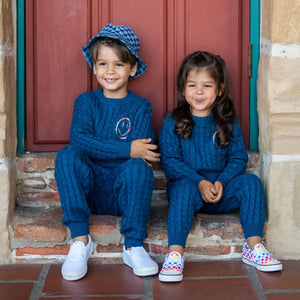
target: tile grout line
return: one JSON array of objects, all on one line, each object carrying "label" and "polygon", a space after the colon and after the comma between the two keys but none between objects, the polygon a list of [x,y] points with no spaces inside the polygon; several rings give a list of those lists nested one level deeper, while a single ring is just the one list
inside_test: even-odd
[{"label": "tile grout line", "polygon": [[254,267],[246,265],[247,268],[249,273],[249,279],[259,299],[260,300],[266,300],[266,298],[264,290],[258,276]]},{"label": "tile grout line", "polygon": [[43,265],[39,277],[35,283],[32,290],[29,300],[39,300],[43,293],[43,289],[46,278],[47,275],[50,268],[50,265]]},{"label": "tile grout line", "polygon": [[143,280],[144,287],[144,291],[142,299],[145,300],[152,300],[153,298],[153,288],[152,283],[153,279],[152,276],[148,276],[150,277],[144,277]]}]

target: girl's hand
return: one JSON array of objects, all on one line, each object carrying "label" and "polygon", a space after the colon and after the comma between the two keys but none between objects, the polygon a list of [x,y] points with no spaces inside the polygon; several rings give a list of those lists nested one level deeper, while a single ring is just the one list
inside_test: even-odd
[{"label": "girl's hand", "polygon": [[211,182],[204,179],[198,184],[199,191],[200,190],[203,201],[207,202],[208,203],[214,203],[218,202],[221,198],[223,194],[223,185],[222,183],[218,181],[214,184],[211,183]]},{"label": "girl's hand", "polygon": [[217,192],[216,199],[215,197],[215,202],[218,202],[221,198],[223,194],[223,185],[220,181],[216,181],[214,184],[215,188]]},{"label": "girl's hand", "polygon": [[148,162],[159,162],[160,160],[160,153],[153,152],[158,149],[157,145],[151,144],[150,145],[151,139],[152,138],[147,138],[149,139],[138,139],[131,142],[130,157],[133,158],[141,158],[152,168],[152,164]]}]

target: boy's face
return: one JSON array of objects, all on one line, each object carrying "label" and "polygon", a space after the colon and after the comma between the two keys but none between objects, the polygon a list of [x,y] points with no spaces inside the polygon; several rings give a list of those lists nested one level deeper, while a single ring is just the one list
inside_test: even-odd
[{"label": "boy's face", "polygon": [[98,82],[102,87],[104,96],[108,98],[124,98],[127,94],[127,85],[129,76],[134,76],[137,70],[137,64],[131,68],[129,63],[125,63],[120,60],[116,52],[111,48],[104,45],[99,48],[98,53],[97,59],[93,69],[95,75]]}]

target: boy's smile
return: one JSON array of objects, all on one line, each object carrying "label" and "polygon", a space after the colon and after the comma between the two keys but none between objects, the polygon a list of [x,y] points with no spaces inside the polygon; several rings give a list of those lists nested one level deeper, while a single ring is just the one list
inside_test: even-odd
[{"label": "boy's smile", "polygon": [[137,69],[137,64],[131,68],[129,61],[126,63],[122,62],[113,48],[104,45],[99,48],[97,60],[94,66],[94,73],[98,82],[102,87],[104,96],[108,98],[124,98],[127,94],[127,85],[129,76],[134,76]]},{"label": "boy's smile", "polygon": [[215,81],[209,74],[206,70],[195,70],[190,71],[187,77],[187,82],[184,91],[183,95],[184,95],[187,102],[189,103],[191,111],[193,115],[202,117],[207,116],[211,113],[215,100],[217,96],[217,89]]}]

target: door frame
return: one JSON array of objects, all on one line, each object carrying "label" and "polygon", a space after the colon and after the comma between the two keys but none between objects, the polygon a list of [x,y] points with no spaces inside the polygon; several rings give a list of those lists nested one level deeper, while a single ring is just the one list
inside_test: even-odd
[{"label": "door frame", "polygon": [[[16,0],[17,18],[17,152],[21,154],[25,152],[26,146],[26,122],[25,117],[26,113],[25,84],[26,81],[25,70],[25,1],[21,0]],[[250,92],[249,99],[250,103],[249,114],[249,119],[250,123],[249,130],[249,150],[258,150],[258,124],[257,101],[257,81],[258,67],[260,52],[260,0],[250,0],[250,42],[252,45],[252,75],[250,79]]]}]

